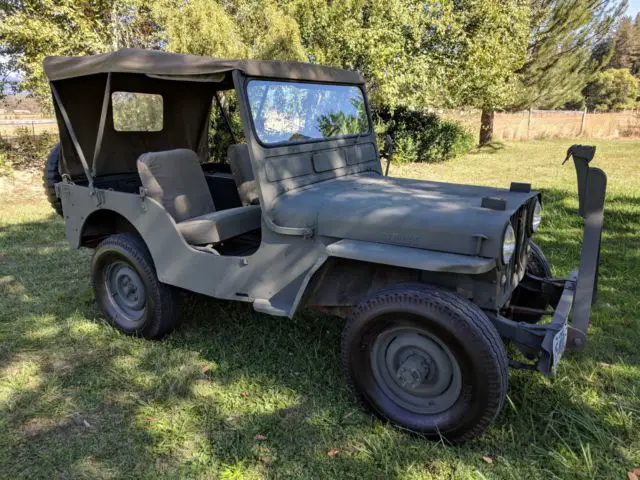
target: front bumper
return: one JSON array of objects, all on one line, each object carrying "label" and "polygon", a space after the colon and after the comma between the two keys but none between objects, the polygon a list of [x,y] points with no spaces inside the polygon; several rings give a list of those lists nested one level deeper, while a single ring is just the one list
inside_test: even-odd
[{"label": "front bumper", "polygon": [[591,309],[596,297],[598,280],[598,269],[607,177],[603,171],[588,165],[595,155],[595,147],[575,145],[568,150],[566,161],[572,156],[576,168],[578,184],[579,212],[584,221],[583,243],[580,260],[579,268],[566,279],[543,279],[528,274],[523,281],[529,282],[540,294],[549,296],[552,300],[550,304],[556,306],[550,322],[543,324],[533,324],[514,321],[498,314],[492,316],[496,327],[501,336],[512,341],[527,357],[536,359],[536,364],[518,364],[533,368],[548,376],[554,375],[565,348],[576,350],[586,346]]}]

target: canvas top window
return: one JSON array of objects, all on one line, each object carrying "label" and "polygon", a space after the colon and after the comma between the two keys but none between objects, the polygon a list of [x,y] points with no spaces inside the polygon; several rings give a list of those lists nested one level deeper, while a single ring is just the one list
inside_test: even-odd
[{"label": "canvas top window", "polygon": [[370,127],[363,94],[359,87],[351,85],[340,85],[262,80],[250,80],[247,90],[252,118],[257,136],[263,144],[275,144],[344,137],[365,134],[370,131]]},{"label": "canvas top window", "polygon": [[112,103],[113,119],[114,129],[119,132],[158,132],[163,130],[163,99],[161,95],[135,92],[116,91],[111,94]]}]

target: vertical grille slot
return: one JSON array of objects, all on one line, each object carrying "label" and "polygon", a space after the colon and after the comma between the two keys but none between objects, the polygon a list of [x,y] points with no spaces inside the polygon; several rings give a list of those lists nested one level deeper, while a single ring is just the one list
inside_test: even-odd
[{"label": "vertical grille slot", "polygon": [[516,246],[515,251],[506,269],[507,281],[505,285],[505,289],[510,289],[514,288],[524,274],[524,269],[526,268],[527,256],[527,247],[529,235],[527,222],[529,209],[531,202],[528,202],[517,210],[512,217],[510,221],[515,233],[516,241]]}]

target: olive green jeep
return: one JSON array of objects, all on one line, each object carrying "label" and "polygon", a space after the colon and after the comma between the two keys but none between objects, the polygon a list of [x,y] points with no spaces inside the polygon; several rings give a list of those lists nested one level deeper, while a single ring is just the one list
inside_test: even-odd
[{"label": "olive green jeep", "polygon": [[[250,303],[257,312],[290,318],[300,309],[313,307],[347,319],[341,342],[343,371],[356,396],[377,415],[408,430],[456,443],[480,434],[498,415],[506,398],[509,364],[553,375],[565,348],[584,347],[596,286],[606,180],[603,171],[588,166],[596,149],[577,145],[568,149],[577,170],[580,213],[585,219],[584,244],[578,270],[567,278],[553,278],[546,258],[532,239],[542,220],[541,196],[527,184],[512,183],[503,189],[396,178],[384,175],[362,76],[358,73],[305,63],[230,60],[130,49],[97,56],[46,58],[44,66],[51,86],[61,143],[52,151],[45,170],[45,185],[54,208],[63,216],[70,246],[93,248],[92,280],[96,298],[110,324],[129,334],[158,339],[172,330],[179,316],[176,294],[179,288],[220,299]],[[213,118],[227,129],[228,148],[209,130]],[[520,361],[508,360],[505,345],[509,342]],[[231,97],[240,117],[230,116]],[[386,143],[386,158],[391,156],[392,143]]]}]

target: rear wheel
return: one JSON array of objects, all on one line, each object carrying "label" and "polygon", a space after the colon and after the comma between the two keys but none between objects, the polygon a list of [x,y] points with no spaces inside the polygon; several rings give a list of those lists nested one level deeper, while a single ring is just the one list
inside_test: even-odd
[{"label": "rear wheel", "polygon": [[48,201],[57,214],[61,216],[63,215],[62,208],[62,201],[56,196],[55,189],[55,184],[62,180],[59,170],[59,166],[61,155],[61,147],[59,143],[52,148],[45,164],[43,172],[43,185]]},{"label": "rear wheel", "polygon": [[92,281],[97,302],[107,317],[110,324],[127,334],[138,335],[151,339],[160,338],[173,329],[178,317],[176,296],[173,288],[160,282],[157,278],[151,257],[147,249],[139,238],[131,234],[118,234],[109,237],[100,243],[96,249],[92,261]]},{"label": "rear wheel", "polygon": [[436,439],[442,437],[452,442],[466,441],[478,435],[491,424],[502,408],[507,391],[508,373],[507,359],[502,341],[492,323],[478,307],[455,294],[424,285],[402,285],[381,291],[360,303],[344,329],[342,337],[342,363],[344,372],[358,399],[380,417],[408,430]]}]

